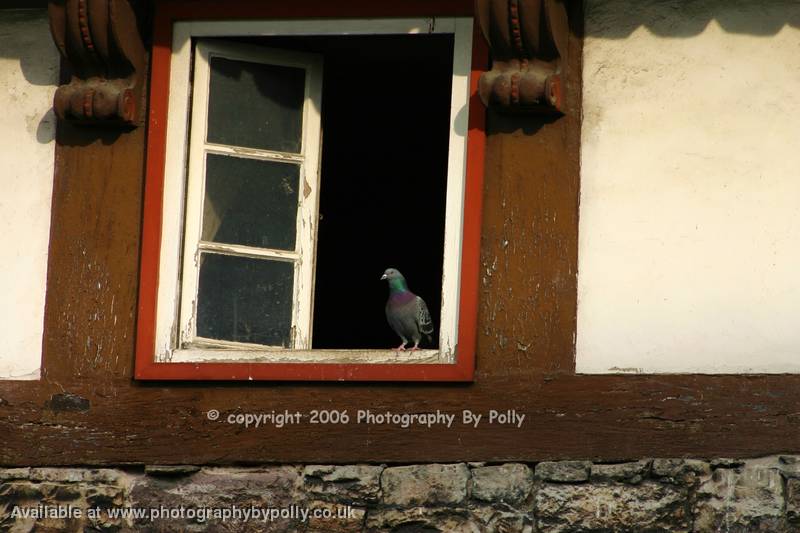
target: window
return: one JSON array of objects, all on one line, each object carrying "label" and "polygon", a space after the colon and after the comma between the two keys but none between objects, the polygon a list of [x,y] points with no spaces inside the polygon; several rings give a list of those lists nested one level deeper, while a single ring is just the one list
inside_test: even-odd
[{"label": "window", "polygon": [[[171,24],[171,49],[154,52],[136,375],[142,379],[471,379],[474,351],[483,129],[474,109],[473,19],[452,18],[177,21]],[[385,268],[394,266],[405,272],[412,290],[427,300],[436,326],[433,342],[418,350],[399,353],[389,347],[397,343],[382,312],[388,289],[379,279]]]},{"label": "window", "polygon": [[[243,347],[310,349],[315,248],[318,208],[322,63],[319,56],[230,43],[216,43],[200,40],[195,47],[195,57],[185,225],[179,311],[179,346],[185,347],[181,356],[191,358],[196,349],[202,352],[210,348]],[[242,100],[253,103],[248,114],[239,114]]]}]

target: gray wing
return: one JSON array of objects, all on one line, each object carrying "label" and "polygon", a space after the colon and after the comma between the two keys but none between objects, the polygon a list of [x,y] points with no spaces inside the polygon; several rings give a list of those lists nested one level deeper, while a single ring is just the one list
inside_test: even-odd
[{"label": "gray wing", "polygon": [[416,306],[417,310],[416,315],[416,322],[420,332],[426,335],[430,343],[432,341],[431,336],[434,330],[431,316],[427,306],[423,299],[417,295],[416,302]]}]

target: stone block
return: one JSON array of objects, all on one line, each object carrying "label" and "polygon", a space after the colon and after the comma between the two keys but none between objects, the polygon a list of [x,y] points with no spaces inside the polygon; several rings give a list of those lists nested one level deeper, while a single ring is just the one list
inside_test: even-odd
[{"label": "stone block", "polygon": [[30,478],[30,468],[9,468],[7,469],[0,469],[0,481],[9,480],[25,480]]},{"label": "stone block", "polygon": [[593,464],[591,467],[591,478],[592,482],[599,481],[618,481],[635,484],[642,482],[648,475],[652,461],[648,460],[639,460],[641,461],[612,464]]},{"label": "stone block", "polygon": [[715,458],[709,462],[711,469],[724,468],[737,468],[745,465],[745,461],[731,458]]},{"label": "stone block", "polygon": [[383,533],[391,531],[393,533],[486,533],[487,529],[482,522],[466,509],[424,507],[411,509],[395,509],[387,508],[367,513],[364,532],[369,533]]},{"label": "stone block", "polygon": [[656,478],[661,478],[661,481],[676,484],[695,484],[699,482],[699,478],[710,474],[711,470],[709,463],[700,460],[688,459],[654,459],[651,468],[651,475]]},{"label": "stone block", "polygon": [[488,502],[500,502],[517,505],[525,501],[530,494],[533,487],[533,473],[529,467],[523,464],[510,463],[504,465],[480,467],[472,470],[472,499]]},{"label": "stone block", "polygon": [[721,530],[732,533],[758,531],[777,533],[787,530],[783,512],[784,500],[783,482],[780,473],[777,469],[754,466],[736,470],[724,469],[714,470],[712,477],[698,487],[694,508],[695,520],[695,531],[700,532]]},{"label": "stone block", "polygon": [[592,463],[587,461],[564,461],[552,462],[551,461],[538,463],[535,468],[535,477],[541,480],[551,482],[568,482],[572,483],[588,481]]},{"label": "stone block", "polygon": [[326,465],[309,465],[303,469],[304,490],[315,497],[329,500],[357,503],[376,502],[380,496],[380,478],[384,468],[380,466],[366,465],[346,465],[342,466]]},{"label": "stone block", "polygon": [[535,533],[535,524],[532,509],[526,512],[509,509],[502,505],[471,506],[470,509],[473,515],[482,525],[482,531],[489,533]]},{"label": "stone block", "polygon": [[660,532],[667,533],[687,532],[690,528],[690,518],[686,514],[687,500],[686,491],[674,486],[650,481],[646,481],[637,485],[625,484],[543,484],[536,493],[534,512],[540,533],[555,533],[609,531],[635,533],[646,531],[652,533]]},{"label": "stone block", "polygon": [[467,498],[467,485],[470,475],[469,469],[464,463],[459,464],[439,464],[417,465],[387,468],[382,472],[381,483],[384,503],[389,505],[406,506],[446,504],[460,504]]}]

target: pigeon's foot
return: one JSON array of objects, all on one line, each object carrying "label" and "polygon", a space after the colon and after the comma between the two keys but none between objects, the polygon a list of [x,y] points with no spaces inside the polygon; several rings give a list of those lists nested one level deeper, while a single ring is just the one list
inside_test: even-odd
[{"label": "pigeon's foot", "polygon": [[414,344],[414,346],[409,350],[414,351],[419,351],[418,342]]},{"label": "pigeon's foot", "polygon": [[397,351],[406,351],[406,346],[405,348],[406,343],[404,342],[399,346],[394,349]]}]

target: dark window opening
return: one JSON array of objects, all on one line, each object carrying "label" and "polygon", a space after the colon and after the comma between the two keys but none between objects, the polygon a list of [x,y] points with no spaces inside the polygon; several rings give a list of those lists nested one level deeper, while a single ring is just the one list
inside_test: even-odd
[{"label": "dark window opening", "polygon": [[324,55],[321,179],[312,347],[333,349],[392,348],[400,342],[385,320],[384,307],[389,292],[385,281],[379,279],[385,268],[395,267],[405,275],[411,291],[425,299],[435,324],[433,344],[421,342],[421,348],[438,348],[441,300],[446,188],[452,73],[453,35],[419,35],[249,38],[238,40],[272,48],[320,53]]}]

